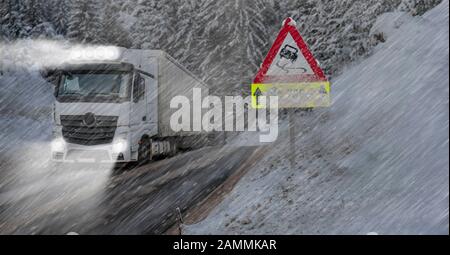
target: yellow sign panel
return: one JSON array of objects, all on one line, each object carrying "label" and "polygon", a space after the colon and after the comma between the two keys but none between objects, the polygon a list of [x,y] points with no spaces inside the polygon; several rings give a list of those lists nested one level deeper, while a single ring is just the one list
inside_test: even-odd
[{"label": "yellow sign panel", "polygon": [[330,94],[330,82],[326,81],[321,82],[288,83],[258,84],[252,84],[251,88],[252,96],[252,108],[266,108],[270,96],[278,96],[278,108],[306,108],[329,107],[331,103]]}]

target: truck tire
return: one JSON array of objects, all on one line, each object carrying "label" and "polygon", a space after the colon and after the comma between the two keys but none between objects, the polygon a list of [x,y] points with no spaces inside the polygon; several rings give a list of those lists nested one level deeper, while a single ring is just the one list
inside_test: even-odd
[{"label": "truck tire", "polygon": [[143,138],[142,137],[141,142],[138,148],[138,164],[140,164],[140,165],[148,162],[151,158],[151,140],[148,138]]},{"label": "truck tire", "polygon": [[170,146],[171,148],[169,156],[171,157],[176,155],[178,150],[178,145],[176,141],[175,140],[171,140],[170,142]]}]

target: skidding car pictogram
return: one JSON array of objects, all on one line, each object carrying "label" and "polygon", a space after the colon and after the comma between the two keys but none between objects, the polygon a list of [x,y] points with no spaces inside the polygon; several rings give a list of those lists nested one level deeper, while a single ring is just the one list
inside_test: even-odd
[{"label": "skidding car pictogram", "polygon": [[283,48],[280,53],[280,56],[281,58],[285,58],[291,61],[292,63],[296,61],[298,57],[298,49],[290,45],[286,44]]}]

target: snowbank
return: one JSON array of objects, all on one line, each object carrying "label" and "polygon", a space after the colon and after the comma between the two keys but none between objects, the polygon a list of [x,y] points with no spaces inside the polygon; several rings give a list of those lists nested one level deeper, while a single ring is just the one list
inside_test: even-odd
[{"label": "snowbank", "polygon": [[384,27],[382,19],[378,23],[378,29],[390,32],[387,41],[377,46],[374,55],[348,70],[333,82],[334,103],[330,109],[316,110],[311,114],[298,113],[295,164],[292,169],[289,163],[289,143],[286,139],[275,145],[266,158],[244,177],[224,201],[203,221],[187,227],[186,232],[192,234],[208,233],[221,234],[365,234],[375,232],[381,234],[449,234],[448,208],[449,204],[449,86],[449,55],[448,0],[442,3],[421,17],[402,18],[404,25]]}]

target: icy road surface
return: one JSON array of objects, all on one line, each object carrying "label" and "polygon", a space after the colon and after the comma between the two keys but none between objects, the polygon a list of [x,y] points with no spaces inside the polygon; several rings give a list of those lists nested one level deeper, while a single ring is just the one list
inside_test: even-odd
[{"label": "icy road surface", "polygon": [[[179,155],[173,158],[158,161],[117,175],[113,174],[108,166],[73,165],[62,169],[40,166],[29,162],[39,162],[38,158],[28,158],[28,165],[22,165],[14,159],[2,159],[2,180],[4,184],[0,192],[0,234],[64,234],[72,231],[81,234],[159,234],[163,233],[176,222],[177,206],[183,212],[203,199],[246,161],[250,160],[255,147],[225,147],[223,148],[207,148]],[[30,146],[30,150],[43,148]],[[43,150],[40,156],[47,156]],[[36,155],[30,152],[27,156]]]}]

